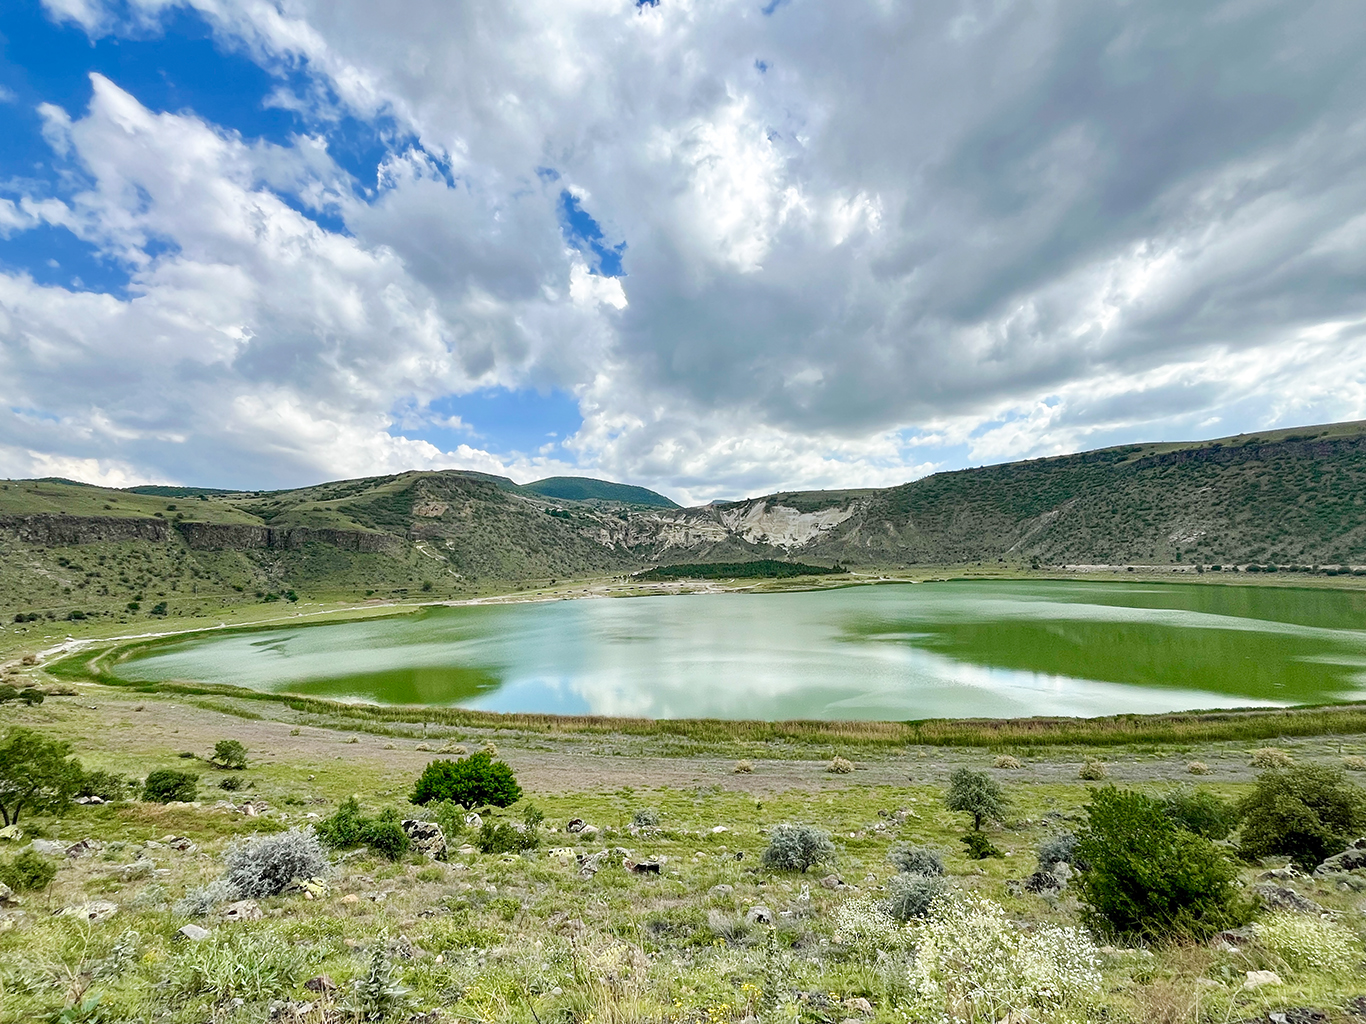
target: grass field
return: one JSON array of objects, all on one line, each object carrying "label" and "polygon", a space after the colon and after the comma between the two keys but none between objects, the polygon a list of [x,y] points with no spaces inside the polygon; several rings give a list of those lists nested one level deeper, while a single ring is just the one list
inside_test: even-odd
[{"label": "grass field", "polygon": [[[1088,791],[1076,774],[1081,752],[1059,747],[1025,751],[1020,769],[995,769],[995,754],[979,747],[862,746],[850,737],[745,739],[752,771],[736,774],[729,749],[680,760],[664,735],[558,733],[484,722],[372,734],[325,709],[202,694],[147,693],[85,682],[35,708],[7,708],[7,719],[70,741],[87,766],[140,776],[155,768],[191,769],[201,776],[198,805],[111,804],[25,822],[31,835],[101,844],[88,856],[63,860],[52,888],[7,913],[0,929],[0,1022],[46,1020],[72,1006],[67,1020],[198,1022],[343,1019],[374,942],[389,942],[395,977],[425,1021],[736,1021],[762,1013],[771,1021],[907,1020],[904,954],[894,945],[881,952],[839,931],[856,900],[879,897],[895,870],[886,855],[899,842],[942,850],[953,888],[992,898],[1025,927],[1081,924],[1080,908],[1070,891],[1049,899],[1019,891],[1041,839],[1076,827]],[[541,848],[521,856],[454,853],[442,864],[411,855],[396,864],[365,853],[334,858],[325,893],[310,901],[297,893],[259,900],[261,919],[233,923],[213,914],[195,919],[211,936],[195,944],[175,937],[187,918],[175,901],[221,874],[225,850],[237,840],[314,822],[355,793],[367,809],[401,808],[423,763],[491,743],[514,768],[527,793],[503,814],[515,819],[529,802],[545,813]],[[1161,947],[1105,946],[1087,1019],[1144,1022],[1267,1020],[1268,1013],[1309,1006],[1347,1023],[1350,1000],[1366,994],[1366,973],[1346,976],[1292,965],[1256,944],[1237,952],[1179,943]],[[1199,758],[1213,773],[1195,781],[1229,797],[1246,791],[1252,744],[1231,742],[1113,747],[1104,754],[1113,779],[1158,793],[1186,783],[1185,761]],[[942,807],[944,779],[959,764],[983,768],[1005,784],[1012,809],[988,834],[1006,857],[968,861],[959,842],[967,821]],[[767,870],[758,864],[770,828],[785,821],[813,823],[834,835],[836,861],[805,875]],[[1361,934],[1363,893],[1308,878],[1293,886]],[[1329,763],[1366,752],[1366,736],[1289,741],[1291,757]],[[608,857],[600,871],[586,878],[575,857],[621,847],[630,859],[660,861],[660,875],[636,875]],[[246,772],[217,771],[204,760],[220,738],[239,738],[250,751]],[[92,925],[53,912],[99,900],[117,906],[112,918]],[[1284,984],[1253,990],[1243,986],[1246,970],[1276,969]],[[856,770],[843,776],[825,771],[828,749],[849,756]],[[563,831],[572,817],[601,829],[592,839]],[[338,988],[321,996],[303,983],[324,973]],[[632,829],[632,818],[643,809],[658,813],[657,826]],[[754,906],[768,908],[773,925],[746,922]],[[239,777],[247,788],[225,793],[217,783]],[[249,800],[263,811],[253,818],[236,809]],[[194,847],[176,850],[169,837],[185,837]]]}]

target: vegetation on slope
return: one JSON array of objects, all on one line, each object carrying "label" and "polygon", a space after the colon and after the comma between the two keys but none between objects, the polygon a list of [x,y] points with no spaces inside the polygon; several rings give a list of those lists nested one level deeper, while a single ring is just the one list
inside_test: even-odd
[{"label": "vegetation on slope", "polygon": [[839,574],[848,571],[839,567],[832,568],[795,562],[787,562],[768,559],[744,562],[681,564],[661,566],[634,574],[632,578],[641,581],[667,581],[685,579],[724,579],[733,578],[756,579],[787,579],[808,576]]}]

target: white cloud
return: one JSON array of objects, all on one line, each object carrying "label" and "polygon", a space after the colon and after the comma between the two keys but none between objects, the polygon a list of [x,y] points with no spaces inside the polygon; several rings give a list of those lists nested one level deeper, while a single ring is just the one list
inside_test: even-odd
[{"label": "white cloud", "polygon": [[[329,124],[341,106],[362,119],[389,118],[423,145],[389,152],[369,202],[328,155],[324,136],[257,145],[188,115],[157,114],[101,79],[89,112],[44,109],[51,146],[82,166],[95,184],[67,201],[12,193],[0,200],[0,233],[60,223],[132,269],[128,298],[70,294],[14,277],[0,281],[0,398],[53,416],[7,427],[27,450],[143,465],[146,472],[268,474],[275,482],[447,462],[533,473],[471,448],[449,452],[391,436],[397,410],[486,384],[562,389],[581,399],[585,426],[564,448],[583,468],[700,499],[784,487],[894,483],[948,461],[1016,458],[1090,445],[1364,415],[1366,292],[1366,85],[1358,58],[1366,28],[1351,5],[1222,8],[1217,33],[1185,2],[1019,8],[958,0],[782,6],[767,18],[750,2],[592,0],[405,4],[403,16],[359,0],[130,0],[46,0],[48,11],[96,34],[120,31],[120,17],[151,25],[172,6],[194,7],[229,44],[272,69],[306,69],[312,85],[283,84],[264,100]],[[623,280],[596,276],[560,236],[559,188],[568,187],[625,251]],[[322,229],[296,207],[341,219],[349,234]]]}]

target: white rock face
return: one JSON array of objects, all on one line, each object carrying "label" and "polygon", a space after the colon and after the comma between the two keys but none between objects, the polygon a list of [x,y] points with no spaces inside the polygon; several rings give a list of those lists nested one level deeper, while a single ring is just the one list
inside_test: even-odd
[{"label": "white rock face", "polygon": [[853,503],[844,508],[835,507],[811,512],[801,512],[794,508],[777,504],[769,506],[762,500],[722,510],[720,514],[723,525],[750,543],[763,543],[789,550],[804,546],[821,534],[827,532],[850,518],[854,513]]}]

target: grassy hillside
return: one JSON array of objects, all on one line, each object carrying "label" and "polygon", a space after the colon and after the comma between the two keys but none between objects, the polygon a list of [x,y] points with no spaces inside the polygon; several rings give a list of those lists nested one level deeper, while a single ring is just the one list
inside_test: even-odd
[{"label": "grassy hillside", "polygon": [[939,474],[890,489],[796,492],[683,510],[653,491],[581,478],[554,478],[523,486],[502,477],[461,471],[419,472],[331,482],[289,491],[245,492],[154,486],[118,490],[53,479],[0,482],[0,616],[93,614],[128,621],[159,615],[207,615],[223,607],[302,596],[346,598],[464,597],[514,582],[630,573],[655,565],[771,560],[877,568],[995,564],[1045,568],[1075,564],[1293,568],[1366,565],[1366,423],[1349,423],[1186,444],[1137,445]]}]

